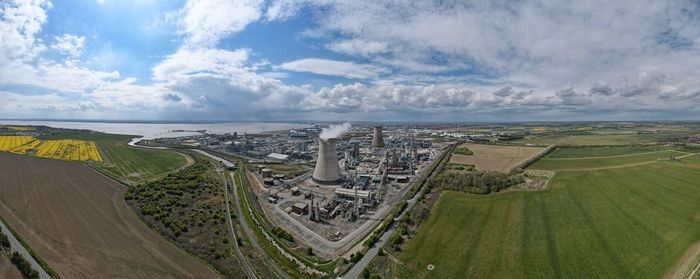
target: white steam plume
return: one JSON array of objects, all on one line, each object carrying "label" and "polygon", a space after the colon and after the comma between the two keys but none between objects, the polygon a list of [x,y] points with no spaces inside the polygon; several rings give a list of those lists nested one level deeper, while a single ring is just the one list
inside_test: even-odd
[{"label": "white steam plume", "polygon": [[324,128],[318,137],[322,139],[337,138],[343,135],[346,131],[350,129],[351,125],[349,122],[348,122],[338,125],[330,125],[329,128]]}]

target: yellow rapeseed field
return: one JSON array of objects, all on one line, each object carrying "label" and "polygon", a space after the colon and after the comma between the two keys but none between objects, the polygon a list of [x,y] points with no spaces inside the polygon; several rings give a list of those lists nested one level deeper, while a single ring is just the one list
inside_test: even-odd
[{"label": "yellow rapeseed field", "polygon": [[34,138],[30,136],[0,136],[0,151],[9,151],[13,149],[23,145],[33,140]]},{"label": "yellow rapeseed field", "polygon": [[88,141],[67,139],[63,140],[43,140],[37,139],[31,136],[0,136],[0,151],[7,151],[19,154],[25,154],[34,152],[34,156],[54,159],[80,161],[103,161],[94,141]]}]

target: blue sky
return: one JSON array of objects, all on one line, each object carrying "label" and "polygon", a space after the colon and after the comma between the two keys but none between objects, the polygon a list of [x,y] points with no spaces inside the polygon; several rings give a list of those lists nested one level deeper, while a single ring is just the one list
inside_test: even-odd
[{"label": "blue sky", "polygon": [[457,120],[472,121],[691,119],[699,117],[700,85],[700,20],[697,3],[679,1],[586,1],[582,3],[542,0],[509,1],[257,0],[186,0],[180,1],[140,0],[87,0],[81,1],[11,0],[0,3],[0,118],[120,119],[131,120]]}]

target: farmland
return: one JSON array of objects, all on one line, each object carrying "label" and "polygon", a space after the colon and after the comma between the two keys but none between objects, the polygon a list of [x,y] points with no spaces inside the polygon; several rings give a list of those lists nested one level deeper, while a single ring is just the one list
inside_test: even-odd
[{"label": "farmland", "polygon": [[0,214],[6,220],[40,257],[46,261],[58,274],[65,278],[168,278],[179,277],[215,278],[219,275],[199,261],[162,238],[144,224],[123,199],[127,187],[99,174],[84,164],[22,156],[9,153],[0,153]]},{"label": "farmland", "polygon": [[544,148],[536,147],[506,146],[471,144],[463,144],[458,147],[462,150],[470,150],[474,155],[465,155],[456,153],[451,156],[450,163],[454,164],[469,165],[475,165],[477,170],[505,171],[543,150]]},{"label": "farmland", "polygon": [[558,148],[547,156],[547,158],[570,158],[593,157],[624,155],[639,153],[650,152],[669,149],[669,147],[657,146],[602,146],[600,147],[572,147]]},{"label": "farmland", "polygon": [[[395,255],[402,264],[394,264],[391,273],[401,278],[461,278],[465,274],[475,278],[544,278],[548,277],[627,278],[661,278],[674,266],[690,246],[700,240],[700,188],[696,185],[700,177],[700,156],[684,157],[678,161],[654,161],[646,165],[593,171],[557,172],[546,191],[510,192],[492,195],[475,195],[453,192],[443,192],[426,222],[418,228],[418,232],[404,247],[403,251]],[[627,159],[606,164],[626,164],[633,161],[654,160],[656,156],[633,155],[633,160]],[[433,271],[426,269],[429,264],[435,265]],[[583,167],[589,167],[593,162],[586,162]]]},{"label": "farmland", "polygon": [[662,150],[650,152],[636,153],[622,155],[590,157],[568,158],[554,158],[546,157],[539,160],[529,167],[532,169],[557,170],[589,170],[614,167],[621,167],[639,164],[644,164],[656,162],[658,160],[667,160],[672,156],[679,157],[690,154],[689,153],[673,150]]},{"label": "farmland", "polygon": [[34,138],[30,136],[0,136],[0,151],[10,151],[14,149],[30,142],[34,140]]},{"label": "farmland", "polygon": [[30,153],[38,157],[63,160],[84,161],[89,161],[98,162],[102,161],[99,151],[94,141],[72,140],[44,140],[36,139],[31,136],[0,136],[0,151],[8,151],[17,154],[26,154]]},{"label": "farmland", "polygon": [[192,162],[189,156],[177,152],[166,150],[161,150],[147,149],[128,146],[127,141],[134,136],[97,133],[68,133],[70,132],[48,136],[42,136],[42,140],[71,140],[94,141],[102,152],[102,162],[89,164],[90,166],[107,175],[126,184],[133,185],[161,178],[170,173],[191,164]]}]

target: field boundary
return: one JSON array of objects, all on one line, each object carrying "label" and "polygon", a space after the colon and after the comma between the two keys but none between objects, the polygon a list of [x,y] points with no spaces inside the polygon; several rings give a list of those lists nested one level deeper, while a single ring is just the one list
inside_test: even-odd
[{"label": "field boundary", "polygon": [[[653,164],[664,160],[660,159],[657,159],[653,161],[648,161],[636,163],[619,165],[605,167],[591,168],[576,168],[562,169],[552,170],[556,172],[567,171],[594,171],[599,170],[614,169],[632,167]],[[697,155],[700,153],[691,153],[689,154],[676,157],[677,159],[681,159]],[[675,150],[670,150],[673,151],[677,151]],[[684,153],[686,152],[681,152]]]},{"label": "field boundary", "polygon": [[700,275],[700,241],[696,241],[693,245],[691,245],[685,253],[679,258],[677,262],[672,268],[664,277],[664,279],[691,279],[698,278],[694,276]]},{"label": "field boundary", "polygon": [[689,154],[693,154],[695,153],[684,152],[686,151],[681,151],[673,149],[668,149],[664,150],[661,150],[645,152],[634,153],[628,154],[616,155],[604,156],[582,157],[559,158],[547,158],[547,160],[557,161],[561,160],[562,161],[572,160],[591,159],[605,159],[610,158],[629,157],[633,156],[649,154],[665,152],[670,151],[675,151],[689,155]]}]

